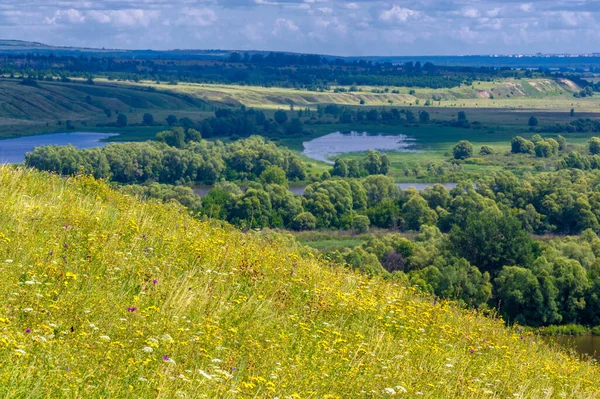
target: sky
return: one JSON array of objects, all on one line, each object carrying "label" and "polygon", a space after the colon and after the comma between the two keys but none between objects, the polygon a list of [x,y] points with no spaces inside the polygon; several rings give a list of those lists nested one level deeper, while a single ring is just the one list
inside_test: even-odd
[{"label": "sky", "polygon": [[362,0],[104,0],[100,1],[38,0],[0,0],[0,38],[36,41],[53,45],[131,49],[220,49],[284,51],[348,56],[389,55],[448,55],[542,53],[579,53],[600,52],[600,0],[538,0],[526,2],[511,0],[418,0],[396,1]]}]

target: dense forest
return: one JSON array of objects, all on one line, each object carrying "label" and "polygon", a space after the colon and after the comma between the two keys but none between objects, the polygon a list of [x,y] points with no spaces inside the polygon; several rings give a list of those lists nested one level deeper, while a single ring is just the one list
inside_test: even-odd
[{"label": "dense forest", "polygon": [[524,70],[520,71],[507,68],[438,66],[431,63],[409,62],[399,65],[386,62],[381,63],[359,60],[330,59],[316,55],[300,55],[280,53],[260,54],[245,54],[234,53],[225,61],[158,59],[123,59],[108,57],[53,55],[5,55],[0,58],[0,74],[8,76],[24,76],[41,80],[57,79],[67,80],[74,77],[85,78],[100,76],[115,79],[138,81],[149,80],[174,84],[179,82],[235,84],[303,88],[311,90],[320,90],[336,85],[349,86],[354,85],[422,87],[439,89],[456,87],[462,84],[470,84],[475,80],[489,80],[494,78],[546,76],[547,72]]}]

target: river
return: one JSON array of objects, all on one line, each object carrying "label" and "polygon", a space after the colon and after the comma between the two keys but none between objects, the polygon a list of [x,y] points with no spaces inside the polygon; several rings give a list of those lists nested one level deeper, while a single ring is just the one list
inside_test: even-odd
[{"label": "river", "polygon": [[555,342],[566,348],[573,349],[578,353],[588,355],[597,358],[600,356],[600,336],[595,335],[573,336],[560,335],[548,337],[551,341]]},{"label": "river", "polygon": [[64,146],[69,144],[79,148],[90,148],[101,147],[109,143],[101,141],[109,137],[117,135],[116,133],[101,133],[79,132],[72,133],[60,133],[29,136],[11,139],[0,140],[0,164],[7,163],[15,163],[13,164],[23,163],[26,153],[32,151],[36,146],[57,145]]},{"label": "river", "polygon": [[348,133],[336,132],[319,137],[307,142],[303,143],[304,149],[303,154],[308,157],[317,160],[329,163],[333,163],[330,158],[341,154],[348,153],[363,152],[367,150],[407,152],[416,152],[414,148],[416,144],[416,139],[401,134],[397,135],[372,134],[365,132],[358,132],[354,131]]}]

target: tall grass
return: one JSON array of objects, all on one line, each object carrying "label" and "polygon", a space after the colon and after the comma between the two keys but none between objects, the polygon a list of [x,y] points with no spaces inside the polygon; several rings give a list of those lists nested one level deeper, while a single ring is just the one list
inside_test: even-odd
[{"label": "tall grass", "polygon": [[178,207],[137,202],[88,177],[65,179],[51,175],[2,167],[0,177],[0,396],[8,398],[40,397],[119,398],[370,398],[388,396],[436,398],[597,398],[600,368],[550,348],[532,335],[521,336],[503,327],[503,323],[441,301],[436,303],[397,283],[369,279],[337,266],[327,265],[283,239],[246,234],[209,222],[197,222]]}]

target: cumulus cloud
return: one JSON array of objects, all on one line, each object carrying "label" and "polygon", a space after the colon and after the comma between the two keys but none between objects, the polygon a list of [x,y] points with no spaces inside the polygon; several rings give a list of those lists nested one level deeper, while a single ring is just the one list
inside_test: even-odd
[{"label": "cumulus cloud", "polygon": [[414,10],[394,5],[391,9],[387,10],[381,12],[380,16],[380,20],[387,22],[406,22],[409,18],[414,16],[418,14],[418,12]]},{"label": "cumulus cloud", "polygon": [[19,4],[12,0],[0,0],[0,36],[64,45],[166,49],[171,48],[201,48],[256,49],[338,54],[343,55],[411,54],[575,52],[597,51],[596,44],[600,38],[600,2],[596,0],[561,1],[555,0],[234,0],[29,0]]}]

